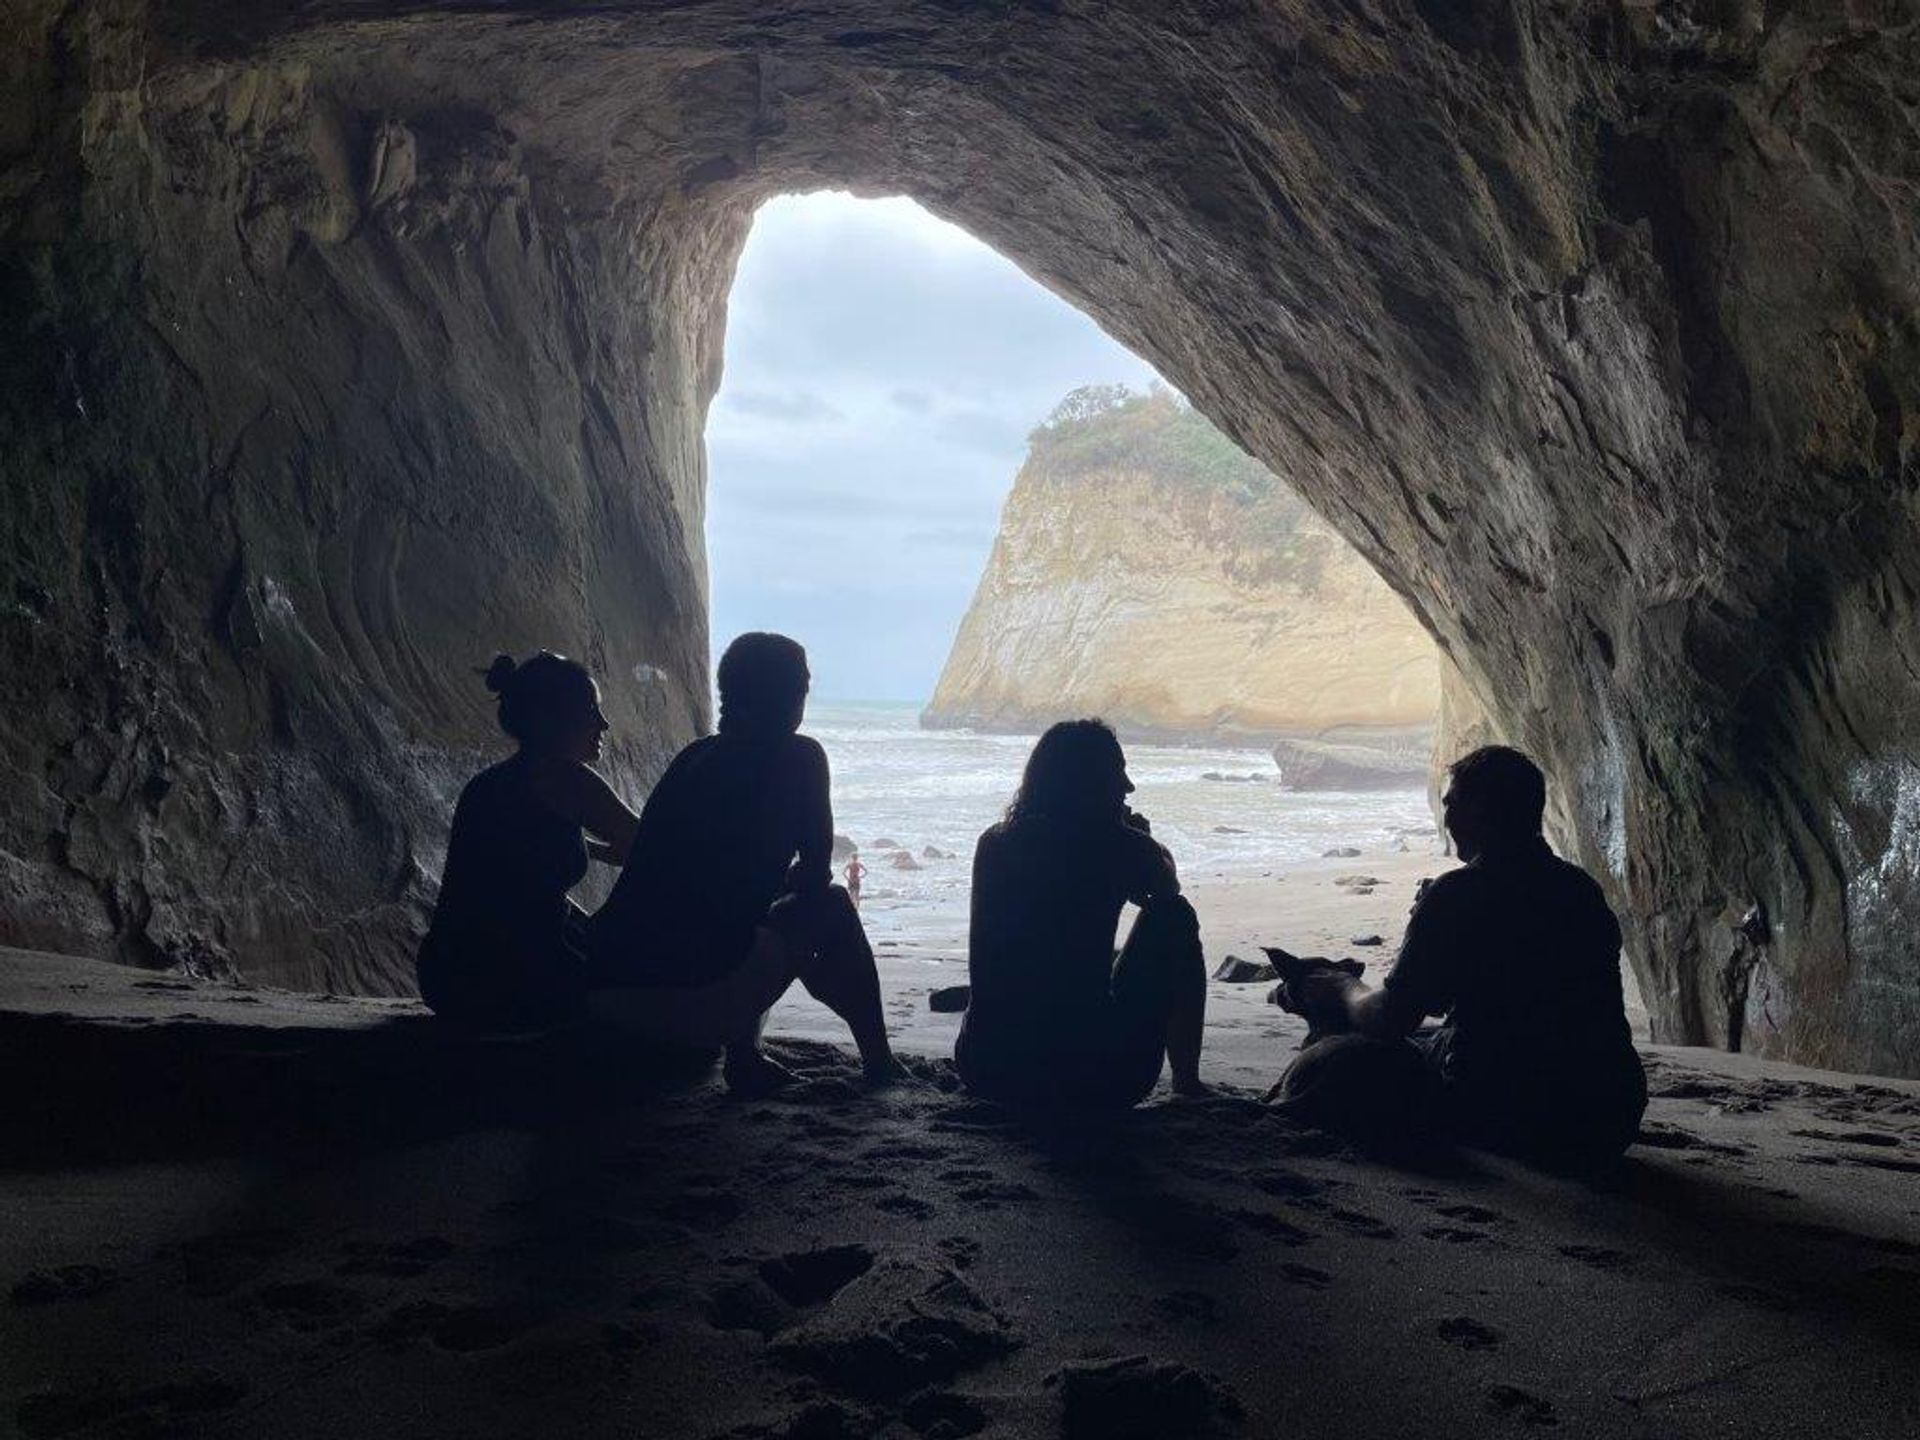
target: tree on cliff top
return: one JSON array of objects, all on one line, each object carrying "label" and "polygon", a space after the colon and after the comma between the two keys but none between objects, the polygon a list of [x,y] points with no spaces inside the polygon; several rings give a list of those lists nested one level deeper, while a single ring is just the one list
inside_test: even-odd
[{"label": "tree on cliff top", "polygon": [[1031,463],[1039,463],[1052,479],[1073,480],[1117,470],[1140,471],[1177,488],[1213,489],[1275,513],[1268,518],[1289,529],[1307,509],[1294,493],[1171,389],[1157,384],[1143,394],[1115,384],[1083,386],[1069,393],[1029,436]]}]

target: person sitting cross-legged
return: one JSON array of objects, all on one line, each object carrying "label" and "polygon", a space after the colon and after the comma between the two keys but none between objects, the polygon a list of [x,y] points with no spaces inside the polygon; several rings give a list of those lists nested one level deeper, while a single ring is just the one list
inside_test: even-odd
[{"label": "person sitting cross-legged", "polygon": [[[1646,1103],[1645,1077],[1624,1011],[1620,972],[1621,931],[1597,884],[1584,871],[1554,855],[1542,835],[1545,779],[1528,757],[1510,748],[1491,745],[1455,761],[1442,799],[1445,824],[1466,864],[1431,881],[1416,905],[1394,965],[1377,990],[1330,966],[1289,982],[1292,1007],[1328,1036],[1303,1049],[1276,1090],[1283,1099],[1337,1124],[1341,1114],[1382,1114],[1381,1097],[1356,1093],[1365,1087],[1402,1086],[1402,1114],[1426,1114],[1425,1078],[1444,1124],[1459,1141],[1547,1162],[1582,1166],[1615,1158],[1634,1141]],[[1382,1045],[1414,1050],[1422,1063],[1410,1065]],[[1429,1015],[1446,1017],[1438,1027],[1418,1028]]]},{"label": "person sitting cross-legged", "polygon": [[[1207,982],[1196,917],[1180,888],[1171,857],[1125,802],[1132,789],[1120,744],[1110,729],[1096,720],[1056,723],[1037,742],[1006,818],[983,833],[975,851],[969,944],[970,998],[956,1046],[956,1066],[969,1091],[1002,1102],[1092,1108],[1126,1108],[1144,1099],[1168,1064],[1176,1093],[1205,1093],[1198,1075]],[[1131,900],[1142,908],[1117,959],[1112,948],[1122,907]]]},{"label": "person sitting cross-legged", "polygon": [[798,733],[811,681],[803,648],[785,636],[749,632],[730,644],[718,665],[719,733],[691,742],[670,764],[644,805],[629,856],[613,892],[586,929],[596,988],[590,998],[595,1014],[670,1048],[724,1047],[727,1085],[736,1093],[761,1093],[792,1078],[759,1047],[765,1015],[795,979],[848,1024],[870,1081],[885,1082],[901,1075],[885,1029],[874,953],[847,890],[831,883],[833,832],[827,756],[817,741]]}]

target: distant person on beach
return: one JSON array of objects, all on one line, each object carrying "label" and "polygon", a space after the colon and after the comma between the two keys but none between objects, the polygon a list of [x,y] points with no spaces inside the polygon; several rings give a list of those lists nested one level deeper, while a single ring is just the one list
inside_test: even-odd
[{"label": "distant person on beach", "polygon": [[595,769],[608,724],[601,711],[598,687],[583,665],[544,650],[521,664],[502,654],[485,671],[485,686],[498,697],[498,723],[518,743],[515,755],[485,770],[465,786],[455,808],[440,891],[429,930],[416,959],[422,999],[441,1017],[489,1029],[533,1030],[574,1018],[581,1012],[587,977],[581,945],[584,914],[567,893],[586,874],[591,857],[615,863],[625,860],[638,820]]},{"label": "distant person on beach", "polygon": [[611,896],[589,924],[589,945],[599,988],[593,999],[595,1012],[671,1047],[724,1046],[726,1082],[738,1094],[764,1093],[792,1077],[759,1047],[764,1016],[795,979],[848,1024],[870,1081],[885,1082],[900,1074],[885,1030],[874,955],[847,890],[831,884],[833,833],[827,757],[817,741],[799,734],[811,680],[802,646],[785,636],[750,632],[730,643],[718,666],[719,733],[692,742],[673,760],[645,804],[629,857]]},{"label": "distant person on beach", "polygon": [[856,854],[850,857],[845,868],[845,877],[847,892],[857,910],[860,903],[862,882],[867,869]]},{"label": "distant person on beach", "polygon": [[[969,944],[971,995],[956,1046],[956,1063],[967,1088],[989,1098],[1018,1103],[1124,1108],[1143,1100],[1168,1064],[1178,1093],[1205,1093],[1198,1075],[1206,985],[1197,918],[1181,891],[1172,859],[1125,800],[1133,790],[1122,749],[1111,729],[1095,719],[1053,725],[1036,743],[1007,816],[980,836],[974,857]],[[1131,900],[1142,908],[1117,959],[1113,947],[1122,907]]]},{"label": "distant person on beach", "polygon": [[[1445,823],[1464,865],[1433,880],[1416,904],[1394,966],[1378,989],[1328,968],[1292,985],[1291,1007],[1333,1035],[1303,1050],[1281,1083],[1281,1094],[1338,1114],[1344,1086],[1372,1084],[1387,1073],[1429,1077],[1443,1122],[1463,1141],[1555,1162],[1590,1163],[1613,1158],[1634,1141],[1646,1102],[1645,1078],[1625,1014],[1619,975],[1621,931],[1597,884],[1579,868],[1555,856],[1541,834],[1546,787],[1540,770],[1519,751],[1494,745],[1473,751],[1453,764],[1442,800]],[[1422,1064],[1382,1070],[1366,1047],[1413,1047]],[[1418,1028],[1428,1016],[1445,1016],[1438,1027]]]}]

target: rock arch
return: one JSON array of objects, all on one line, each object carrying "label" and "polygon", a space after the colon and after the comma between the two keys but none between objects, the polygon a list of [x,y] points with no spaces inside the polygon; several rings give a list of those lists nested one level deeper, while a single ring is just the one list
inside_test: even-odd
[{"label": "rock arch", "polygon": [[1416,607],[1500,732],[1542,756],[1556,782],[1558,834],[1610,886],[1659,1035],[1861,1068],[1920,1071],[1920,571],[1914,23],[1893,4],[1517,0],[1076,4],[1069,0],[430,4],[425,0],[14,0],[0,105],[0,471],[6,475],[4,797],[0,931],[9,941],[231,966],[283,983],[392,989],[434,874],[447,798],[490,726],[467,672],[495,645],[572,648],[608,677],[623,769],[642,777],[705,716],[701,422],[717,381],[726,284],[757,200],[826,183],[912,195],[996,245],[1158,365],[1222,426],[1302,488]]}]

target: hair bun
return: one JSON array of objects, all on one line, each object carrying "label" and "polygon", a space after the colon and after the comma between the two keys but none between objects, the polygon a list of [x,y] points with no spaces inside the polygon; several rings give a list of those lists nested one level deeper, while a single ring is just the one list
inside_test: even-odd
[{"label": "hair bun", "polygon": [[484,682],[489,691],[497,694],[502,692],[518,668],[512,656],[502,653],[497,655],[483,672]]}]

